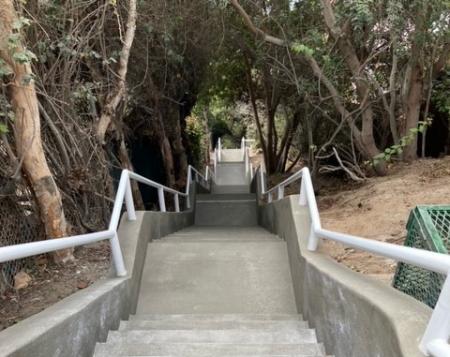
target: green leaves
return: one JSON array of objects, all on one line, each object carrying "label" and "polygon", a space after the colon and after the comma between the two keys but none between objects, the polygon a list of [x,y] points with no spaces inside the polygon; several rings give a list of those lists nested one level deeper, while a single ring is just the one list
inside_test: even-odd
[{"label": "green leaves", "polygon": [[31,22],[30,19],[24,17],[20,17],[13,22],[12,26],[13,30],[15,30],[18,32],[24,28],[30,26]]},{"label": "green leaves", "polygon": [[25,49],[24,51],[20,52],[15,52],[13,55],[13,59],[16,63],[23,64],[28,64],[32,62],[33,60],[37,60],[37,59],[36,55],[32,52],[28,50]]},{"label": "green leaves", "polygon": [[7,65],[5,61],[1,59],[0,60],[0,79],[5,76],[11,75],[13,73],[9,65]]},{"label": "green leaves", "polygon": [[379,165],[378,164],[383,161],[388,162],[395,156],[401,155],[403,152],[405,147],[411,144],[416,136],[420,133],[424,133],[428,127],[432,124],[432,119],[428,119],[425,121],[419,121],[417,128],[411,128],[408,133],[408,134],[401,138],[399,144],[393,145],[387,148],[381,153],[373,157],[372,162],[369,163],[373,166]]},{"label": "green leaves", "polygon": [[8,126],[4,123],[0,123],[0,133],[3,134],[8,133],[9,129],[8,131]]},{"label": "green leaves", "polygon": [[8,100],[4,96],[0,96],[0,134],[5,134],[9,132],[9,124],[15,121],[15,114]]},{"label": "green leaves", "polygon": [[314,49],[311,48],[305,45],[298,42],[295,42],[291,47],[294,52],[298,54],[302,54],[310,57],[314,55]]}]

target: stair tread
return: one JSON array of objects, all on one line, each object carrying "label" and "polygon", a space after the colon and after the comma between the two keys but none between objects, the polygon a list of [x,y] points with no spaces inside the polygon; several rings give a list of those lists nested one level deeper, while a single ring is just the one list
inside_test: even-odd
[{"label": "stair tread", "polygon": [[199,330],[212,329],[216,330],[233,329],[251,330],[255,329],[262,330],[272,330],[283,331],[295,329],[308,329],[308,324],[304,321],[279,321],[243,320],[239,321],[233,320],[229,321],[203,320],[190,321],[182,320],[153,320],[149,321],[143,320],[133,320],[129,321],[122,321],[120,325],[119,331],[130,330],[152,330],[156,329],[161,330],[167,329],[176,330]]},{"label": "stair tread", "polygon": [[107,341],[122,340],[128,343],[140,343],[144,342],[151,343],[187,343],[191,342],[206,343],[230,343],[265,344],[276,343],[281,344],[286,343],[290,344],[295,343],[317,343],[315,330],[311,329],[293,329],[285,331],[272,331],[253,329],[255,330],[229,329],[220,329],[218,330],[210,329],[208,330],[154,330],[150,331],[146,330],[114,331],[110,332]]},{"label": "stair tread", "polygon": [[252,242],[257,243],[273,242],[277,242],[277,239],[261,239],[251,238],[247,239],[243,238],[242,239],[238,238],[234,238],[230,237],[231,238],[201,238],[197,239],[193,238],[192,239],[180,238],[176,238],[157,240],[151,243],[159,244],[172,242],[170,243],[199,243],[203,242],[208,243],[222,242],[227,243]]},{"label": "stair tread", "polygon": [[130,315],[130,320],[145,320],[152,321],[150,320],[179,321],[200,321],[204,320],[225,321],[296,321],[303,321],[303,318],[301,314],[285,314],[281,313],[277,314],[223,314],[213,313],[211,314],[146,314]]},{"label": "stair tread", "polygon": [[225,194],[250,193],[250,186],[247,184],[240,184],[236,185],[228,184],[216,184],[218,183],[212,185],[212,193],[215,194]]},{"label": "stair tread", "polygon": [[129,343],[121,341],[120,342],[97,344],[95,354],[98,357],[115,355],[130,356],[138,356],[179,355],[193,357],[219,356],[223,355],[236,356],[240,355],[248,357],[258,355],[270,356],[271,355],[295,355],[301,357],[323,357],[324,355],[317,343],[285,344],[240,344],[218,343],[168,343],[160,344],[152,343],[148,344],[136,343]]},{"label": "stair tread", "polygon": [[256,194],[252,193],[235,193],[225,194],[227,193],[217,194],[212,193],[210,194],[200,194],[196,196],[197,203],[198,201],[209,200],[215,201],[228,200],[256,200]]}]

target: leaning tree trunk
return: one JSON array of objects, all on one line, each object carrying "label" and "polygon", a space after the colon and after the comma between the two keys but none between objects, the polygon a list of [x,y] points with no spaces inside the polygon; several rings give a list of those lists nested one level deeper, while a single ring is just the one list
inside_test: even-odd
[{"label": "leaning tree trunk", "polygon": [[[13,59],[14,53],[26,53],[22,45],[16,42],[12,49],[7,40],[16,33],[12,26],[18,18],[11,0],[0,0],[0,57],[9,67],[13,74],[13,78],[8,85],[8,92],[15,115],[15,141],[17,153],[23,163],[22,169],[30,183],[40,209],[40,215],[45,227],[46,235],[50,238],[58,238],[68,235],[68,225],[65,217],[60,193],[47,163],[41,139],[41,132],[38,102],[34,83],[31,79],[32,71],[29,63],[20,64]],[[74,259],[72,248],[54,253],[55,262],[66,262]]]},{"label": "leaning tree trunk", "polygon": [[129,0],[128,9],[128,15],[125,34],[122,48],[119,60],[119,65],[117,75],[117,83],[111,95],[110,95],[98,121],[96,131],[97,139],[103,144],[105,140],[105,136],[119,105],[125,96],[126,90],[126,78],[128,70],[128,66],[131,49],[135,38],[137,15],[137,0]]},{"label": "leaning tree trunk", "polygon": [[[409,88],[409,92],[404,102],[406,122],[404,133],[405,136],[409,134],[410,130],[417,128],[420,117],[422,101],[423,91],[423,80],[419,74],[419,69],[414,69],[414,73],[411,77],[412,82]],[[411,142],[409,144],[404,150],[403,156],[404,160],[409,161],[414,161],[417,157],[417,144],[418,140],[417,135],[414,135]]]}]

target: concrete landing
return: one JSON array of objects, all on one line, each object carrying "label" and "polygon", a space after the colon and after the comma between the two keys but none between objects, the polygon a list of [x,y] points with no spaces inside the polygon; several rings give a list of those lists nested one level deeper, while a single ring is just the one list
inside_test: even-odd
[{"label": "concrete landing", "polygon": [[[166,239],[150,244],[144,268],[137,314],[179,314],[202,313],[296,313],[296,309],[288,260],[286,244],[273,236],[274,240],[268,239],[271,235],[258,229],[242,228],[236,227],[228,231],[231,235],[226,235],[226,231],[215,237],[215,241],[203,240],[213,232],[212,228],[199,227],[194,230],[180,231],[176,240]],[[180,241],[183,235],[189,236],[189,242]],[[194,240],[196,234],[201,241]]]},{"label": "concrete landing", "polygon": [[226,163],[221,163],[217,164],[216,181],[214,182],[218,185],[248,185],[248,180],[245,173],[245,166],[243,162],[228,162]]}]

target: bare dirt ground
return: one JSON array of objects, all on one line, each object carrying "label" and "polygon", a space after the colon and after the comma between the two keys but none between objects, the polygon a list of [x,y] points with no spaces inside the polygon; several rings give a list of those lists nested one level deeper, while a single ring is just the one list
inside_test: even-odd
[{"label": "bare dirt ground", "polygon": [[67,265],[61,266],[51,263],[49,259],[44,256],[39,256],[29,269],[25,269],[25,273],[32,277],[28,287],[18,290],[11,288],[0,294],[0,331],[24,319],[41,311],[77,291],[86,288],[94,282],[106,276],[109,270],[110,254],[109,242],[101,242],[96,244],[79,248],[75,252],[76,261]]},{"label": "bare dirt ground", "polygon": [[[338,184],[321,190],[318,200],[323,227],[328,229],[386,242],[398,244],[403,244],[406,234],[406,225],[410,211],[417,205],[450,205],[450,157],[442,159],[434,159],[420,160],[411,164],[399,163],[392,165],[387,176],[370,178],[362,185],[348,184]],[[328,241],[322,243],[322,249],[338,261],[356,271],[373,276],[390,284],[397,264],[388,259],[381,258],[368,253],[357,251],[351,248],[346,248],[338,243]]]}]

